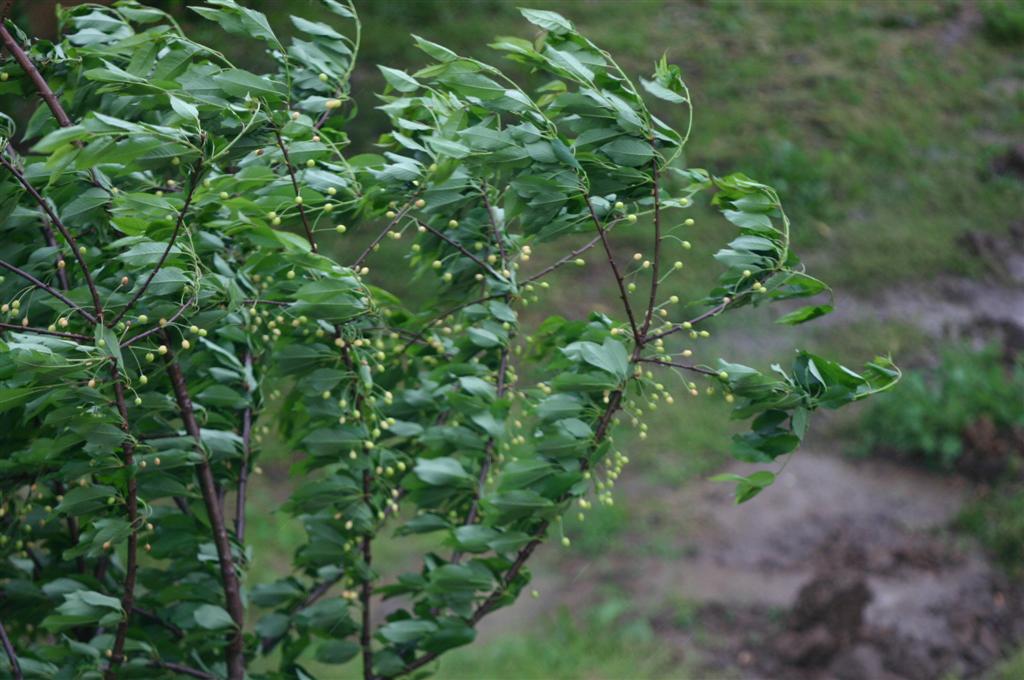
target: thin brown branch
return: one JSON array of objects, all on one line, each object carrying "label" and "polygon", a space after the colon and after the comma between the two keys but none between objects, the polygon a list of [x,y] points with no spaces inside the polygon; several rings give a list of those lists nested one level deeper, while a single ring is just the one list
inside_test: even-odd
[{"label": "thin brown branch", "polygon": [[92,343],[93,339],[83,335],[72,333],[53,331],[47,329],[0,322],[0,330],[8,330],[34,333],[62,338],[81,342]]},{"label": "thin brown branch", "polygon": [[[301,198],[301,191],[285,144],[279,132],[275,127],[274,132],[278,147],[280,148],[296,197]],[[313,252],[318,253],[318,247],[312,230],[307,217],[303,203],[298,203],[298,207],[300,215],[307,238]]]},{"label": "thin brown branch", "polygon": [[[242,412],[242,432],[243,452],[236,501],[235,532],[238,543],[244,543],[245,527],[245,512],[246,498],[249,469],[251,463],[252,407],[250,403]],[[246,350],[244,358],[244,363],[247,374],[251,373],[252,361],[251,351]],[[247,383],[246,388],[251,400],[255,386]]]},{"label": "thin brown branch", "polygon": [[1,20],[0,23],[0,41],[3,45],[7,49],[29,77],[41,97],[50,109],[61,127],[70,127],[72,123],[63,109],[58,99],[26,53],[16,41]]},{"label": "thin brown branch", "polygon": [[[62,266],[63,262],[63,258],[58,251],[57,259],[54,264],[58,281],[62,290],[66,291],[70,289],[66,269]],[[50,248],[58,249],[58,245],[54,235],[53,231],[44,213],[41,230],[45,241]]]},{"label": "thin brown branch", "polygon": [[609,264],[614,276],[630,324],[634,339],[637,345],[641,345],[641,336],[638,329],[632,308],[629,302],[623,279],[611,249],[605,229],[597,216],[588,194],[584,194],[584,198],[591,216],[597,230]]},{"label": "thin brown branch", "polygon": [[185,633],[180,627],[173,623],[164,619],[154,612],[133,605],[132,612],[141,618],[152,622],[168,630],[176,639],[180,639],[184,637]]},{"label": "thin brown branch", "polygon": [[642,358],[637,361],[663,366],[677,368],[705,375],[713,376],[717,376],[718,372],[704,367],[676,362],[662,360],[651,358]]},{"label": "thin brown branch", "polygon": [[287,307],[294,303],[291,301],[281,301],[257,299],[245,299],[241,302],[246,305],[252,305],[265,304],[274,306]]},{"label": "thin brown branch", "polygon": [[[148,330],[140,333],[119,344],[121,348],[125,348],[149,336],[164,330],[163,326],[158,325]],[[197,297],[193,296],[184,302],[172,316],[167,319],[167,324],[173,323],[182,315],[187,308],[196,302]]]},{"label": "thin brown branch", "polygon": [[365,249],[351,266],[352,269],[358,269],[369,255],[373,252],[373,250],[405,215],[411,209],[415,196],[409,200],[409,202],[400,209],[390,221],[385,228]]},{"label": "thin brown branch", "polygon": [[[194,440],[196,449],[202,458],[195,467],[202,495],[209,519],[218,556],[222,585],[225,594],[226,608],[235,625],[235,629],[230,633],[225,655],[229,680],[242,680],[245,675],[244,642],[242,632],[244,625],[244,615],[239,580],[235,568],[233,555],[211,467],[202,444],[201,433],[181,368],[177,363],[173,352],[169,350],[165,355],[166,371],[169,376],[185,429]],[[167,346],[171,344],[170,337],[165,331],[163,335]]]},{"label": "thin brown branch", "polygon": [[[361,617],[360,645],[362,650],[363,676],[364,680],[374,680],[373,669],[372,630],[372,621],[371,600],[373,587],[371,578],[372,574],[372,537],[369,533],[363,536],[361,543],[361,550],[364,563],[366,576],[363,580],[360,587]],[[364,470],[362,476],[362,482],[364,501],[370,510],[371,514],[374,513],[371,502],[371,476],[369,470]]]},{"label": "thin brown branch", "polygon": [[60,232],[71,249],[73,255],[82,271],[85,281],[93,300],[95,319],[102,319],[103,315],[102,305],[97,288],[75,238],[52,209],[43,196],[34,188],[21,171],[20,171],[0,152],[0,164],[7,168],[43,210]]},{"label": "thin brown branch", "polygon": [[666,330],[645,338],[645,343],[657,340],[661,338],[666,337],[687,328],[687,324],[690,326],[694,325],[711,317],[715,316],[725,310],[729,303],[723,302],[684,323],[677,324]]},{"label": "thin brown branch", "polygon": [[92,314],[69,299],[64,294],[25,271],[0,259],[0,267],[13,273],[28,281],[37,288],[53,296],[68,306],[69,308],[83,316],[89,323],[95,324],[97,320]]},{"label": "thin brown branch", "polygon": [[196,162],[192,172],[190,185],[185,197],[182,209],[178,214],[175,224],[167,245],[160,257],[144,282],[120,312],[107,324],[112,327],[128,313],[142,296],[164,264],[174,246],[179,233],[184,223],[185,218],[204,170],[201,157]]},{"label": "thin brown branch", "polygon": [[660,206],[660,188],[657,153],[655,153],[652,163],[652,180],[654,235],[654,250],[652,258],[650,295],[643,323],[640,332],[640,339],[645,338],[653,319],[659,283],[659,273],[661,252],[662,234]]},{"label": "thin brown branch", "polygon": [[422,330],[410,338],[402,347],[398,352],[401,354],[408,350],[412,345],[423,339],[425,335],[433,325],[450,315],[466,307],[488,301],[493,299],[504,298],[506,294],[492,294],[463,303],[448,309],[427,321]]},{"label": "thin brown branch", "polygon": [[[0,42],[12,55],[29,77],[40,96],[50,109],[58,123],[62,127],[72,127],[72,122],[61,105],[59,99],[54,93],[26,53],[9,32],[0,18]],[[89,169],[90,182],[96,186],[105,189],[99,180],[94,169]],[[10,7],[13,0],[6,0],[6,8]],[[80,140],[75,142],[75,145],[80,147],[84,144]]]},{"label": "thin brown branch", "polygon": [[496,220],[494,212],[487,194],[487,186],[486,184],[480,188],[483,202],[490,222],[496,243],[498,247],[503,266],[507,266],[508,259],[504,243],[504,239]]},{"label": "thin brown branch", "polygon": [[472,260],[495,278],[502,281],[506,280],[504,276],[496,271],[486,262],[479,258],[460,243],[449,237],[439,230],[426,223],[416,220],[417,224],[437,236],[450,245],[458,250],[464,255]]},{"label": "thin brown branch", "polygon": [[23,680],[23,674],[16,653],[3,625],[2,621],[0,621],[0,640],[8,660],[14,680]]},{"label": "thin brown branch", "polygon": [[217,680],[217,676],[188,666],[176,663],[157,660],[149,664],[154,667],[172,671],[179,674],[204,680]]},{"label": "thin brown branch", "polygon": [[134,598],[138,564],[137,559],[138,535],[138,511],[137,482],[134,467],[134,442],[130,433],[128,414],[121,373],[115,360],[110,367],[114,385],[115,401],[120,420],[120,427],[124,434],[122,446],[123,454],[123,464],[128,473],[127,488],[127,508],[130,530],[128,540],[125,572],[124,591],[121,602],[124,617],[118,624],[109,664],[105,672],[105,679],[114,680],[118,674],[116,669],[124,660],[124,650],[128,627],[130,623],[134,605]]},{"label": "thin brown branch", "polygon": [[[332,587],[344,578],[344,572],[339,571],[336,575],[321,582],[311,589],[306,598],[299,604],[291,609],[290,614],[294,614],[312,605],[329,592]],[[264,655],[268,654],[287,634],[287,631],[275,637],[262,638],[261,642],[261,650]]]},{"label": "thin brown branch", "polygon": [[[561,258],[547,267],[521,281],[521,285],[525,285],[541,278],[569,262],[574,260],[580,255],[590,249],[601,240],[601,236],[599,235],[580,247]],[[612,225],[608,225],[607,230],[610,231]]]}]

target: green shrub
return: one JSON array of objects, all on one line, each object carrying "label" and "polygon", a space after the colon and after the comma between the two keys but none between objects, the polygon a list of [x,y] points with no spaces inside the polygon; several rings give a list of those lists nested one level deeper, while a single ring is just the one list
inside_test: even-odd
[{"label": "green shrub", "polygon": [[990,40],[998,44],[1008,45],[1019,45],[1024,44],[1024,3],[1019,0],[990,0],[980,5],[983,21],[983,30]]},{"label": "green shrub", "polygon": [[1024,490],[1014,489],[997,489],[974,501],[964,508],[956,519],[955,527],[976,537],[1004,568],[1013,573],[1020,573],[1024,566]]},{"label": "green shrub", "polygon": [[859,453],[878,451],[913,457],[940,468],[951,469],[965,453],[965,435],[970,427],[983,419],[990,421],[996,432],[1009,432],[1024,425],[1024,365],[1018,363],[1010,368],[1004,366],[995,347],[979,351],[963,347],[944,349],[938,365],[930,370],[917,370],[908,373],[897,393],[883,395],[868,408],[862,421]]}]

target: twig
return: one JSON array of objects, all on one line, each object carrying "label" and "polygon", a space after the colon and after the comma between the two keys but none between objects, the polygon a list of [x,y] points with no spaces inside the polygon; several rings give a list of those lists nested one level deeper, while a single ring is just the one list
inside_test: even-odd
[{"label": "twig", "polygon": [[[164,355],[166,368],[186,431],[193,437],[196,449],[201,458],[196,467],[202,495],[212,529],[214,542],[217,550],[222,583],[228,612],[236,628],[231,632],[225,654],[229,680],[242,680],[245,675],[244,642],[242,635],[244,624],[244,613],[238,576],[235,570],[234,561],[221,507],[218,502],[217,491],[209,461],[202,446],[201,433],[188,392],[184,376],[171,351]],[[166,345],[171,344],[169,335],[164,331]]]},{"label": "twig", "polygon": [[660,199],[660,190],[657,153],[655,152],[652,162],[652,181],[654,232],[654,249],[651,268],[651,275],[650,296],[640,334],[640,339],[645,338],[653,318],[659,282],[659,276],[660,254],[662,237],[661,230]]},{"label": "twig", "polygon": [[35,327],[0,322],[0,330],[9,330],[23,332],[29,332],[74,340],[80,342],[87,342],[91,343],[93,339],[83,335],[72,333],[61,332]]},{"label": "twig", "polygon": [[[62,127],[69,127],[73,124],[60,104],[59,100],[26,53],[7,30],[2,19],[0,19],[0,41],[20,65],[32,81],[38,93],[50,109],[58,123]],[[106,190],[100,182],[94,169],[89,169],[89,174],[92,184]],[[13,0],[6,0],[6,10],[12,5]],[[83,146],[83,142],[77,140],[74,144],[79,147]]]},{"label": "twig", "polygon": [[[55,264],[56,273],[58,281],[62,290],[66,291],[70,288],[68,280],[66,269],[62,267],[63,257],[58,253],[57,260]],[[41,229],[45,240],[49,247],[59,250],[53,231],[48,222],[44,213]]]},{"label": "twig", "polygon": [[[336,584],[344,577],[344,572],[339,571],[336,575],[321,582],[311,589],[306,598],[298,605],[291,609],[290,614],[294,614],[310,606],[315,603],[328,592]],[[268,654],[287,634],[287,630],[286,632],[274,637],[263,638],[261,642],[261,650],[264,655]]]},{"label": "twig", "polygon": [[109,664],[104,675],[107,680],[114,680],[117,676],[116,668],[124,659],[124,648],[134,604],[134,595],[137,573],[138,513],[137,482],[134,467],[134,443],[131,436],[122,379],[116,360],[111,366],[117,410],[120,418],[120,427],[124,434],[122,447],[124,456],[123,464],[128,473],[127,488],[127,507],[130,530],[128,540],[125,573],[124,592],[120,603],[125,615],[118,625]]},{"label": "twig", "polygon": [[252,306],[253,305],[264,304],[285,307],[289,306],[294,303],[291,301],[282,301],[258,299],[243,299],[243,304]]},{"label": "twig", "polygon": [[402,218],[411,209],[414,197],[400,209],[386,226],[384,230],[370,243],[351,266],[352,269],[358,269],[373,250]]},{"label": "twig", "polygon": [[659,339],[668,336],[685,329],[686,324],[693,325],[718,314],[725,310],[729,303],[723,302],[684,323],[678,324],[669,329],[645,338],[645,343]]},{"label": "twig", "polygon": [[166,247],[155,265],[142,285],[123,308],[108,325],[113,326],[129,312],[145,292],[165,262],[174,246],[178,235],[183,225],[186,214],[192,201],[203,171],[202,157],[196,161],[191,178],[191,182],[181,210],[178,214],[173,230]]},{"label": "twig", "polygon": [[180,639],[184,637],[185,633],[180,627],[173,623],[162,618],[154,612],[136,606],[132,606],[132,612],[142,618],[152,622],[168,630],[175,638]]},{"label": "twig", "polygon": [[[556,269],[573,260],[581,254],[590,249],[601,240],[600,234],[584,245],[568,254],[542,270],[521,281],[521,285],[525,285],[543,277],[550,273]],[[608,229],[610,232],[610,225]]]},{"label": "twig", "polygon": [[624,284],[624,280],[621,274],[610,247],[605,230],[595,212],[589,196],[584,193],[584,198],[593,221],[598,231],[601,242],[616,281],[623,304],[629,320],[635,342],[639,346],[641,338],[627,294]]},{"label": "twig", "polygon": [[[274,132],[278,146],[282,153],[296,196],[301,198],[301,192],[290,158],[283,140],[278,129],[275,127]],[[303,204],[299,202],[298,207],[307,239],[314,253],[318,253],[318,247],[307,217]]]},{"label": "twig", "polygon": [[[162,326],[158,325],[157,326],[136,335],[120,344],[121,348],[129,347],[136,342],[160,331],[164,330]],[[180,317],[189,306],[196,302],[197,297],[193,296],[184,302],[172,316],[167,319],[167,324],[172,323]]]},{"label": "twig", "polygon": [[[371,598],[372,594],[372,539],[370,533],[362,537],[361,548],[362,554],[365,565],[365,575],[360,586],[361,619],[360,645],[362,649],[363,675],[364,680],[374,680],[373,669]],[[370,498],[371,488],[371,478],[369,470],[363,470],[362,481],[364,500],[372,515],[373,510]]]},{"label": "twig", "polygon": [[103,310],[98,291],[93,280],[89,269],[80,251],[76,240],[57,215],[53,211],[48,202],[38,192],[25,177],[4,155],[0,152],[0,164],[7,168],[25,189],[37,202],[60,232],[71,249],[72,253],[82,270],[85,281],[93,300],[95,317],[102,320]]},{"label": "twig", "polygon": [[506,280],[504,276],[495,271],[488,263],[479,258],[461,244],[430,225],[416,219],[416,223],[437,236],[458,250],[464,255],[472,260],[498,280]]},{"label": "twig", "polygon": [[158,660],[151,662],[151,666],[176,672],[176,673],[206,680],[217,680],[217,676],[188,666],[171,662],[166,662]]},{"label": "twig", "polygon": [[486,190],[487,188],[486,183],[481,189],[482,200],[487,213],[490,224],[491,224],[495,240],[498,247],[503,266],[508,260],[504,244],[504,239],[499,228]]},{"label": "twig", "polygon": [[92,314],[69,299],[64,294],[25,271],[0,259],[0,267],[9,271],[23,278],[31,283],[37,288],[51,295],[67,305],[68,307],[82,315],[90,324],[95,324],[97,320]]},{"label": "twig", "polygon": [[636,361],[646,363],[677,368],[693,372],[711,376],[717,376],[719,372],[699,366],[650,358],[641,358]]},{"label": "twig", "polygon": [[7,29],[5,25],[0,20],[0,41],[22,68],[32,81],[37,91],[53,113],[61,127],[70,127],[72,123],[61,106],[57,98],[31,60]]},{"label": "twig", "polygon": [[[245,525],[245,510],[247,486],[250,462],[251,448],[252,408],[249,404],[244,410],[242,416],[242,431],[243,455],[239,477],[239,481],[236,499],[236,507],[235,528],[236,538],[239,543],[244,543]],[[250,371],[252,364],[252,357],[251,352],[247,350],[244,357],[244,363],[247,375]],[[247,390],[251,397],[254,387],[247,384]]]},{"label": "twig", "polygon": [[426,322],[423,329],[408,340],[398,352],[402,354],[418,341],[422,340],[424,336],[434,324],[448,316],[466,307],[483,302],[491,300],[505,297],[505,294],[492,294],[466,302],[460,304],[447,310],[432,318]]},{"label": "twig", "polygon": [[23,675],[16,653],[3,625],[2,621],[0,621],[0,641],[8,658],[9,663],[15,680],[23,680]]}]

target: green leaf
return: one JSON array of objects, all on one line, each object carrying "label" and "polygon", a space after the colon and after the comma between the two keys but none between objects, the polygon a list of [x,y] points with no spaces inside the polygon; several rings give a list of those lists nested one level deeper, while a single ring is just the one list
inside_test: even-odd
[{"label": "green leaf", "polygon": [[362,648],[353,641],[347,640],[329,640],[320,644],[315,653],[314,658],[319,662],[329,664],[342,664],[350,660],[356,656]]},{"label": "green leaf", "polygon": [[449,457],[442,457],[433,459],[420,459],[414,469],[415,474],[423,481],[434,486],[458,486],[463,487],[472,486],[473,479],[456,459]]},{"label": "green leaf", "polygon": [[32,387],[4,387],[0,389],[0,413],[18,407],[31,399],[32,397],[40,392],[40,388]]},{"label": "green leaf", "polygon": [[108,499],[116,497],[117,493],[113,487],[95,484],[86,486],[77,486],[67,491],[62,500],[56,508],[57,512],[68,516],[77,517],[107,505]]},{"label": "green leaf", "polygon": [[641,78],[641,84],[645,90],[657,98],[673,103],[686,103],[688,100],[681,94],[677,93],[670,89],[655,81],[651,81]]},{"label": "green leaf", "polygon": [[413,642],[437,629],[437,625],[430,621],[423,620],[407,619],[408,620],[393,621],[381,627],[378,631],[378,635],[392,643],[401,644]]},{"label": "green leaf", "polygon": [[813,305],[799,308],[777,319],[775,323],[790,325],[800,324],[831,313],[834,309],[832,305]]},{"label": "green leaf", "polygon": [[278,98],[286,96],[287,90],[284,84],[268,77],[258,76],[247,71],[236,69],[228,69],[214,76],[213,80],[227,93],[234,96],[246,96]]},{"label": "green leaf", "polygon": [[203,604],[196,609],[193,614],[195,622],[201,627],[208,630],[219,630],[234,627],[235,624],[229,613],[221,607],[213,604]]},{"label": "green leaf", "polygon": [[65,206],[61,212],[61,217],[63,221],[72,222],[78,217],[87,213],[105,204],[109,201],[109,195],[102,189],[94,187],[86,190],[78,195]]},{"label": "green leaf", "polygon": [[193,105],[173,95],[169,95],[170,103],[171,106],[174,111],[183,117],[198,120],[199,114],[198,109]]},{"label": "green leaf", "polygon": [[654,155],[653,147],[647,142],[631,137],[620,137],[599,148],[603,153],[616,163],[630,167],[637,167],[649,164]]},{"label": "green leaf", "polygon": [[769,471],[761,470],[746,477],[732,473],[725,473],[710,477],[711,481],[722,482],[736,482],[736,504],[741,504],[750,500],[775,482],[775,474]]},{"label": "green leaf", "polygon": [[420,83],[416,79],[402,71],[381,65],[377,65],[388,84],[396,90],[400,92],[407,93],[415,91],[421,87]]},{"label": "green leaf", "polygon": [[227,32],[237,35],[261,39],[279,47],[280,43],[270,26],[265,15],[255,10],[239,5],[233,0],[207,0],[207,4],[220,8],[189,6],[192,10],[207,19],[216,22]]},{"label": "green leaf", "polygon": [[574,32],[574,26],[570,21],[561,15],[553,11],[529,9],[520,8],[520,12],[526,20],[542,29],[558,35]]},{"label": "green leaf", "polygon": [[97,349],[103,354],[112,358],[115,360],[119,371],[124,372],[123,359],[118,338],[115,332],[111,329],[106,327],[102,324],[97,324],[94,332]]},{"label": "green leaf", "polygon": [[628,373],[629,357],[624,345],[620,342],[611,338],[606,338],[601,346],[587,340],[571,343],[562,350],[564,354],[575,360],[582,361],[613,374],[620,379],[625,379]]}]

